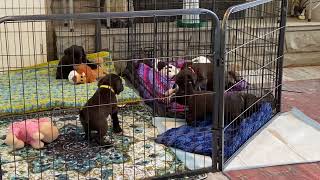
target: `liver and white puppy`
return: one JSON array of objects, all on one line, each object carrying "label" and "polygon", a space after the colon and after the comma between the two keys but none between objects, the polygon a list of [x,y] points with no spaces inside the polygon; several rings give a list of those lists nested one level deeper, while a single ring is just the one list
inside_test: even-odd
[{"label": "liver and white puppy", "polygon": [[71,71],[74,70],[74,65],[79,64],[85,63],[86,64],[92,69],[97,69],[97,64],[90,62],[86,57],[86,55],[83,47],[82,46],[72,45],[72,46],[68,48],[64,51],[64,55],[61,59],[58,65],[56,73],[56,79],[68,79],[68,76]]},{"label": "liver and white puppy", "polygon": [[[192,84],[194,88],[195,91],[213,91],[214,89],[214,68],[212,63],[206,63],[205,63],[203,59],[200,62],[201,58],[200,60],[194,63],[186,63],[181,69],[175,76],[176,83],[175,86],[170,89],[166,92],[165,93],[165,97],[169,97],[169,100],[166,101],[168,102],[172,101],[170,100],[173,95],[183,95],[188,94],[185,87],[187,82]],[[239,73],[238,75],[235,71],[226,71],[225,74],[225,89],[228,89],[233,86],[238,82],[241,81],[240,77]],[[206,62],[210,61],[206,59]],[[179,93],[178,91],[179,88]]]},{"label": "liver and white puppy", "polygon": [[180,72],[179,73],[183,70],[188,71],[190,72],[195,80],[195,89],[198,90],[204,90],[213,91],[213,88],[214,68],[212,63],[184,63],[186,64],[182,67]]},{"label": "liver and white puppy", "polygon": [[[186,70],[191,72],[189,73],[192,73],[193,79],[195,79],[195,89],[198,90],[202,90],[213,91],[214,87],[214,68],[212,63],[186,63],[182,70]],[[225,89],[228,89],[241,80],[239,75],[234,71],[226,71],[225,74]]]},{"label": "liver and white puppy", "polygon": [[89,99],[85,106],[80,112],[80,120],[84,130],[86,134],[86,138],[91,138],[91,131],[98,131],[94,138],[100,145],[105,145],[112,144],[109,142],[104,142],[103,137],[106,135],[108,126],[107,118],[110,114],[113,124],[113,132],[118,133],[122,131],[121,126],[120,128],[118,117],[118,113],[117,100],[116,95],[121,93],[124,89],[123,85],[122,80],[118,75],[113,74],[109,74],[104,77],[98,82],[98,88],[94,95]]}]

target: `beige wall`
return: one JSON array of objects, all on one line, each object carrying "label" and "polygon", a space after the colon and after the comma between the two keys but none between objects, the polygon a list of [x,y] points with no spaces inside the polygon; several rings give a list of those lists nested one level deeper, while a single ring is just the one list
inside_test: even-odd
[{"label": "beige wall", "polygon": [[[46,24],[43,22],[28,22],[30,23],[22,22],[16,22],[14,23],[4,23],[0,24],[0,71],[5,71],[9,69],[14,69],[22,67],[25,67],[41,63],[46,61],[46,51],[47,47],[46,40]],[[0,3],[0,17],[6,16],[19,15],[45,14],[45,0],[2,0],[2,3]]]}]

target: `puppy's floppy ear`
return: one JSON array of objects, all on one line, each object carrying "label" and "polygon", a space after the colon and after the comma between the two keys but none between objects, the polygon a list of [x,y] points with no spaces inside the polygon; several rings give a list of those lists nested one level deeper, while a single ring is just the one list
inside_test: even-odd
[{"label": "puppy's floppy ear", "polygon": [[84,58],[86,58],[86,54],[84,48],[81,46],[78,47],[81,49],[82,54],[82,58],[86,59]]},{"label": "puppy's floppy ear", "polygon": [[71,47],[68,48],[64,50],[64,55],[71,55],[72,54],[72,50]]},{"label": "puppy's floppy ear", "polygon": [[111,84],[109,82],[112,80],[109,80],[108,76],[105,76],[99,80],[98,83],[98,87],[100,87],[102,85],[107,85]]},{"label": "puppy's floppy ear", "polygon": [[192,62],[185,62],[181,68],[181,70],[186,69],[191,66],[192,66]]},{"label": "puppy's floppy ear", "polygon": [[202,81],[206,79],[207,79],[205,73],[203,71],[197,70],[196,75],[192,75],[195,77],[192,77],[198,81]]},{"label": "puppy's floppy ear", "polygon": [[175,77],[175,84],[180,85],[181,85],[181,84],[182,78],[181,80],[181,75],[183,72],[184,71],[180,71]]},{"label": "puppy's floppy ear", "polygon": [[113,81],[114,84],[113,87],[116,94],[120,94],[124,89],[122,81],[122,80],[119,76],[113,79],[114,83]]},{"label": "puppy's floppy ear", "polygon": [[190,82],[191,80],[193,84],[194,87],[195,85],[199,79],[200,81],[201,79],[202,78],[198,79],[200,77],[197,77],[197,75],[193,73],[189,73],[191,74],[188,74]]},{"label": "puppy's floppy ear", "polygon": [[158,66],[158,71],[161,71],[167,64],[165,62],[159,61],[161,62],[158,62],[157,68]]}]

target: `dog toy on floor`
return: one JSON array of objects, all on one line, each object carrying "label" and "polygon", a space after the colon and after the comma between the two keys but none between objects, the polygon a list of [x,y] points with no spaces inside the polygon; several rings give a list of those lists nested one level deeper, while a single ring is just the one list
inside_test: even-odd
[{"label": "dog toy on floor", "polygon": [[98,68],[93,70],[88,65],[84,64],[80,64],[75,66],[73,71],[70,72],[68,78],[70,83],[75,84],[82,84],[95,82],[98,78],[103,77],[105,74],[104,70],[100,67],[98,65]]},{"label": "dog toy on floor", "polygon": [[86,81],[86,77],[85,73],[83,73],[79,74],[76,70],[73,70],[69,73],[68,78],[69,82],[72,84],[84,84],[87,80]]},{"label": "dog toy on floor", "polygon": [[39,149],[44,147],[44,142],[46,143],[50,143],[57,139],[59,135],[59,132],[57,127],[50,122],[52,121],[48,118],[41,118],[39,119],[29,119],[24,121],[16,122],[13,123],[9,126],[5,141],[6,144],[14,149],[14,150],[23,148],[26,144],[32,145],[31,146],[36,149]]}]

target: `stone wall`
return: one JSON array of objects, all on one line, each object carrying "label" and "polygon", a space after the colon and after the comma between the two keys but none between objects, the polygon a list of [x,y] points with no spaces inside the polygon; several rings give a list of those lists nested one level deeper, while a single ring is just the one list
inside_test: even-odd
[{"label": "stone wall", "polygon": [[[132,58],[139,50],[156,46],[159,51],[157,52],[156,57],[180,56],[205,54],[209,54],[212,52],[211,37],[211,33],[208,29],[204,28],[199,31],[195,31],[191,29],[179,28],[176,25],[173,21],[172,23],[158,23],[157,28],[153,23],[135,24],[135,28],[118,28],[110,29],[103,27],[101,30],[102,50],[108,50],[112,52],[112,58],[116,61],[127,60]],[[68,31],[68,28],[62,25],[54,27],[57,38],[56,45],[59,59],[63,54],[64,49],[73,44],[82,45],[88,53],[95,51],[95,25],[89,23],[83,24],[75,23],[75,31],[73,32]]]},{"label": "stone wall", "polygon": [[300,21],[293,18],[289,18],[287,24],[286,32],[285,51],[285,57],[284,66],[294,66],[315,65],[320,65],[320,22],[309,22],[301,20]]},{"label": "stone wall", "polygon": [[[60,44],[71,44],[75,43],[78,44],[80,40],[81,44],[88,47],[94,47],[93,42],[87,38],[77,40],[73,38],[70,41],[62,38],[62,37],[73,36],[78,37],[80,32],[82,37],[86,36],[84,34],[88,33],[92,36],[94,36],[92,30],[95,31],[94,28],[96,21],[92,20],[93,21],[87,21],[75,22],[74,27],[75,25],[75,32],[70,32],[70,28],[65,23],[69,22],[63,22],[53,21],[47,22],[47,31],[48,43],[47,41],[48,49],[48,59],[51,60],[56,59],[61,57],[61,48],[66,48]],[[95,12],[99,11],[100,4],[98,5],[96,0],[73,0],[74,4],[73,13],[82,13]],[[127,4],[128,0],[107,0],[104,8],[101,8],[101,11],[110,11],[114,12],[119,11],[128,10]],[[46,6],[47,14],[63,14],[64,12],[63,0],[46,0]],[[68,10],[65,12],[69,13],[69,5],[67,0],[66,9]],[[84,43],[85,40],[88,43]],[[132,6],[129,7],[132,8]]]},{"label": "stone wall", "polygon": [[[120,28],[112,29],[102,28],[102,49],[112,51],[114,60],[125,60],[129,58],[135,50],[145,47],[150,47],[154,46],[154,29],[152,24],[136,24],[135,32],[131,32],[132,28]],[[229,37],[227,46],[227,50],[236,49],[228,57],[228,61],[243,61],[247,63],[242,63],[245,69],[253,69],[260,68],[264,61],[275,60],[277,55],[277,49],[274,44],[278,43],[277,39],[279,30],[264,37],[239,48],[238,46],[252,40],[249,34],[242,36],[236,35],[237,31],[229,31]],[[167,41],[169,45],[163,45],[163,55],[177,56],[181,55],[202,53],[206,55],[212,47],[208,40],[211,35],[209,32],[205,32],[205,27],[201,34],[204,39],[200,40],[196,39],[196,33],[186,32],[185,29],[177,28],[175,23],[172,22],[168,27],[171,32],[168,37],[165,32],[158,32],[157,37],[159,43]],[[54,29],[56,40],[56,53],[60,58],[64,49],[73,44],[83,45],[88,52],[94,52],[95,42],[95,21],[83,21],[79,23],[75,22],[75,32],[71,32],[61,24],[55,24]],[[286,57],[291,57],[285,59],[285,65],[292,63],[296,63],[302,59],[296,59],[292,53],[302,53],[319,52],[319,48],[320,40],[318,35],[312,31],[306,31],[299,33],[288,30],[286,34],[285,47]],[[271,31],[276,26],[276,22],[264,20],[264,22],[271,22],[274,24],[264,24],[265,28],[254,28],[255,35],[262,35]],[[265,18],[272,9],[270,5],[264,7],[265,14],[259,14]],[[159,23],[158,26],[164,29],[168,25]],[[251,27],[259,27],[259,24],[252,23]],[[247,29],[238,29],[238,33]],[[86,1],[79,4],[87,4],[90,3]],[[201,49],[201,52],[191,51]],[[78,9],[79,13],[85,9]],[[250,13],[251,16],[258,15]],[[90,8],[84,11],[91,11]],[[92,6],[95,3],[90,2]],[[246,58],[243,57],[249,54]],[[75,0],[80,2],[82,0]],[[52,6],[59,6],[57,4]],[[129,47],[130,44],[134,46]],[[274,3],[280,3],[276,1]]]}]

